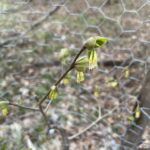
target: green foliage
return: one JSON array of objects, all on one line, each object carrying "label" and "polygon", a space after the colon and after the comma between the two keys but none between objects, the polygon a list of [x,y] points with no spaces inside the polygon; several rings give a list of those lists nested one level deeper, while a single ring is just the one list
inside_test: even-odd
[{"label": "green foliage", "polygon": [[7,144],[2,144],[0,148],[0,150],[7,150]]}]

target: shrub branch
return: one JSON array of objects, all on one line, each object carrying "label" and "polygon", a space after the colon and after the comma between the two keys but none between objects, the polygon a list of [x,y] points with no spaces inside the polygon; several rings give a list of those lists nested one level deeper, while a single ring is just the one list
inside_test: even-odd
[{"label": "shrub branch", "polygon": [[[76,61],[79,57],[82,52],[86,49],[86,46],[83,46],[75,57],[73,61],[72,62],[69,67],[62,75],[56,82],[56,83],[53,85],[58,86],[63,79],[64,79],[68,72],[72,70],[74,67],[74,65]],[[49,129],[50,127],[50,125],[49,125],[47,117],[42,107],[43,102],[46,100],[51,90],[50,88],[49,90],[45,96],[40,100],[39,105],[39,109],[41,113],[42,114],[44,119],[48,126]]]}]

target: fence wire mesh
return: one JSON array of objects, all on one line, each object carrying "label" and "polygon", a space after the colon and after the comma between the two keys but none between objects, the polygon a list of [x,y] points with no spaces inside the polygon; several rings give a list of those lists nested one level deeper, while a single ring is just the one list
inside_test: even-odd
[{"label": "fence wire mesh", "polygon": [[[145,76],[148,71],[148,66],[147,62],[150,55],[150,0],[66,0],[0,0],[0,48],[1,52],[0,57],[0,84],[1,82],[0,91],[1,98],[6,98],[13,102],[30,106],[36,107],[38,102],[38,98],[44,95],[51,85],[57,80],[79,50],[86,39],[92,36],[100,35],[108,38],[109,42],[104,46],[98,50],[98,68],[91,71],[87,71],[85,81],[78,85],[75,80],[75,73],[71,74],[71,82],[67,85],[61,85],[58,100],[50,105],[47,111],[50,122],[65,128],[69,132],[70,146],[70,150],[116,150],[120,149],[120,138],[126,140],[123,135],[129,124],[129,118],[133,113],[134,104],[139,102],[137,98],[140,92]],[[6,149],[25,149],[30,148],[34,150],[61,149],[60,138],[58,134],[53,134],[51,140],[47,140],[43,130],[44,125],[38,112],[30,112],[16,108],[10,108],[9,115],[5,118],[1,116],[0,123],[0,143],[1,147],[6,147]],[[150,149],[150,128],[148,123],[143,135],[143,140],[139,146],[135,145],[130,140],[130,146],[124,149]],[[60,60],[60,50],[67,47],[69,50],[69,56],[67,59],[67,65]],[[150,111],[150,108],[140,107],[142,112],[150,121],[150,116],[145,110]],[[136,129],[134,134],[138,137],[138,133]],[[49,104],[47,100],[45,107]],[[141,130],[139,125],[137,130]],[[136,147],[131,146],[132,144]]]}]

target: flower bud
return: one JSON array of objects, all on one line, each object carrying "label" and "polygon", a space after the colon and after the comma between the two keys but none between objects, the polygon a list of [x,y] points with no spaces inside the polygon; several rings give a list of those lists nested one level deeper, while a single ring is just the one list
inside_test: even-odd
[{"label": "flower bud", "polygon": [[67,48],[62,48],[60,52],[59,57],[61,60],[64,59],[69,56],[69,49]]},{"label": "flower bud", "polygon": [[139,119],[141,115],[141,111],[139,106],[138,104],[135,110],[135,118],[138,119]]},{"label": "flower bud", "polygon": [[63,82],[63,84],[66,85],[70,82],[71,77],[70,74],[68,74],[64,77]]},{"label": "flower bud", "polygon": [[78,58],[76,61],[74,66],[77,71],[82,72],[84,71],[88,64],[88,58],[85,56],[81,56],[83,57]]},{"label": "flower bud", "polygon": [[92,37],[88,39],[85,43],[86,44],[84,44],[87,49],[96,48],[97,48],[101,46],[107,42],[109,40],[107,38],[98,36],[94,36],[96,37]]},{"label": "flower bud", "polygon": [[53,100],[57,98],[58,94],[58,90],[56,86],[54,84],[51,88],[51,89],[48,96],[50,100]]}]

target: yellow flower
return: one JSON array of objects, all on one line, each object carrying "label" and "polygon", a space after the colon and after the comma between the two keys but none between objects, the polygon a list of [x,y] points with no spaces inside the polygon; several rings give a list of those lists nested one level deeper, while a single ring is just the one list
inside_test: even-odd
[{"label": "yellow flower", "polygon": [[118,86],[119,84],[117,80],[113,77],[108,77],[107,79],[106,77],[106,82],[108,87],[110,87],[114,88]]},{"label": "yellow flower", "polygon": [[2,109],[2,113],[5,118],[7,116],[9,112],[8,111],[8,107],[6,107]]},{"label": "yellow flower", "polygon": [[100,47],[101,46],[107,42],[109,40],[107,38],[98,36],[94,36],[96,37],[92,37],[87,40],[84,45],[85,45],[87,49],[96,48]]},{"label": "yellow flower", "polygon": [[99,86],[95,85],[93,91],[94,96],[97,97],[100,95],[100,90]]},{"label": "yellow flower", "polygon": [[87,56],[83,56],[81,57],[76,60],[76,61],[74,66],[77,72],[77,81],[78,83],[84,80],[84,72],[88,64],[88,60]]},{"label": "yellow flower", "polygon": [[97,54],[95,50],[93,49],[89,50],[88,51],[88,59],[89,65],[89,69],[93,69],[93,68],[97,67]]},{"label": "yellow flower", "polygon": [[5,118],[8,114],[9,110],[8,111],[8,106],[9,102],[7,101],[0,101],[0,109],[2,113],[2,114]]},{"label": "yellow flower", "polygon": [[64,59],[69,56],[69,49],[65,48],[62,48],[60,52],[59,57],[60,59]]},{"label": "yellow flower", "polygon": [[138,119],[139,119],[141,115],[141,111],[139,106],[138,104],[135,110],[135,118]]},{"label": "yellow flower", "polygon": [[84,72],[77,71],[77,82],[80,83],[82,81],[84,81]]},{"label": "yellow flower", "polygon": [[141,117],[141,113],[140,106],[138,104],[135,109],[135,110],[132,115],[128,117],[129,123],[131,123],[135,121]]},{"label": "yellow flower", "polygon": [[88,64],[88,60],[87,56],[81,56],[83,57],[79,57],[76,61],[74,66],[77,71],[82,72],[84,71]]},{"label": "yellow flower", "polygon": [[57,98],[58,94],[58,90],[56,86],[54,84],[51,88],[51,89],[48,96],[50,100],[53,100]]},{"label": "yellow flower", "polygon": [[135,121],[135,120],[134,116],[129,116],[128,119],[128,121],[130,124]]},{"label": "yellow flower", "polygon": [[70,82],[71,77],[70,74],[68,74],[64,77],[63,82],[63,84],[66,85]]},{"label": "yellow flower", "polygon": [[123,72],[125,78],[128,78],[130,74],[129,67],[127,66],[125,67],[124,67],[122,72]]}]

